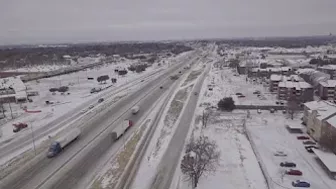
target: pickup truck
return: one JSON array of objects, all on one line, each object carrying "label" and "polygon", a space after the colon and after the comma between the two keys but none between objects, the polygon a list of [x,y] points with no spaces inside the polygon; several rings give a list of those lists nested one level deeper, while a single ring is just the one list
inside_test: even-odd
[{"label": "pickup truck", "polygon": [[51,144],[48,151],[47,156],[49,158],[51,158],[55,156],[61,152],[65,147],[78,138],[81,132],[80,129],[76,128],[66,133],[66,135],[59,137],[60,138],[54,140]]}]

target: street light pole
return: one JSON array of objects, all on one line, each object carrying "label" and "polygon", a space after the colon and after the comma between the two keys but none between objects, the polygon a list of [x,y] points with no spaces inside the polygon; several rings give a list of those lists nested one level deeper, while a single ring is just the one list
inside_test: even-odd
[{"label": "street light pole", "polygon": [[32,135],[33,142],[33,146],[35,155],[36,157],[36,149],[34,136],[33,127],[32,121],[30,121],[31,125],[30,127]]}]

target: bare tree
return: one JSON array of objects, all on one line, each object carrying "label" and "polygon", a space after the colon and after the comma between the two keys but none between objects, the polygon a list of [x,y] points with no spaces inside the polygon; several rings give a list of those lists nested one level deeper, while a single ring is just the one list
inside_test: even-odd
[{"label": "bare tree", "polygon": [[210,109],[207,109],[203,110],[202,120],[202,124],[203,128],[206,128],[207,124],[211,114],[211,110]]},{"label": "bare tree", "polygon": [[205,136],[201,136],[196,140],[194,140],[193,137],[186,147],[186,152],[181,163],[181,168],[183,175],[184,173],[186,181],[191,181],[193,189],[197,187],[200,177],[203,175],[215,172],[217,167],[219,164],[220,151],[218,151],[218,147],[215,141],[211,140]]},{"label": "bare tree", "polygon": [[299,104],[295,97],[291,97],[287,102],[287,110],[288,114],[292,120],[293,120],[299,109]]}]

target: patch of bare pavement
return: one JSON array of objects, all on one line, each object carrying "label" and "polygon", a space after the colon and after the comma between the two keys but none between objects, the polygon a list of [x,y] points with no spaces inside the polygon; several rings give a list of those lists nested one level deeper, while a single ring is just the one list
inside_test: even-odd
[{"label": "patch of bare pavement", "polygon": [[[151,185],[150,189],[169,189],[177,166],[183,149],[186,137],[188,133],[189,129],[197,103],[198,95],[190,95],[189,101],[188,101],[186,106],[180,119],[180,121],[164,155],[159,165],[158,170]],[[208,66],[197,82],[191,94],[195,92],[199,93],[201,89],[206,73],[208,73],[210,67]]]}]

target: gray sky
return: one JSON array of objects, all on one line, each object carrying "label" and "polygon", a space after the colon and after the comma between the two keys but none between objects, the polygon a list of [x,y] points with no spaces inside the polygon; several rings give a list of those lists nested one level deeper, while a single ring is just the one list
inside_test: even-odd
[{"label": "gray sky", "polygon": [[267,36],[322,35],[332,33],[336,34],[336,0],[165,0],[56,0],[0,0],[0,45],[26,43],[56,43],[102,41],[179,39],[202,38],[260,37]]}]

